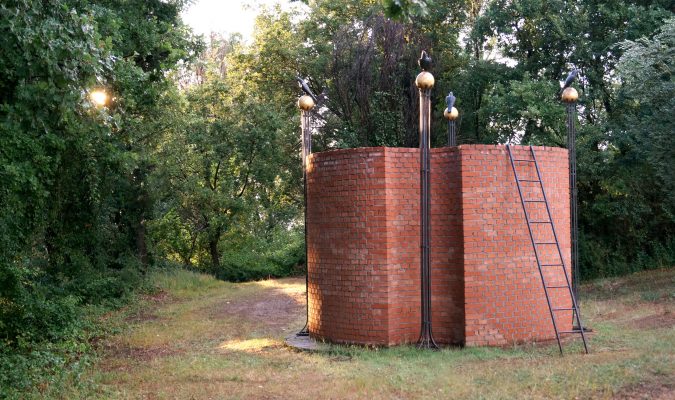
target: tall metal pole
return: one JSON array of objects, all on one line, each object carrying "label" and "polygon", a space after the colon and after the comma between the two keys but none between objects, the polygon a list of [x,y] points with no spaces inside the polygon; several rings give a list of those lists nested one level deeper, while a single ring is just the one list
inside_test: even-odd
[{"label": "tall metal pole", "polygon": [[453,107],[456,99],[452,92],[450,92],[446,98],[447,107],[444,111],[444,116],[448,122],[448,135],[447,146],[452,147],[457,146],[456,127],[456,120],[459,115],[457,108]]},{"label": "tall metal pole", "polygon": [[577,209],[578,205],[577,194],[576,147],[576,133],[575,129],[576,111],[576,104],[578,97],[578,93],[573,87],[566,87],[562,92],[562,101],[566,104],[567,124],[567,143],[569,162],[570,211],[571,252],[571,258],[573,274],[572,285],[575,298],[579,299],[579,272],[578,249],[578,213]]},{"label": "tall metal pole", "polygon": [[430,214],[431,203],[430,182],[430,136],[431,104],[430,95],[435,82],[433,75],[427,71],[431,64],[431,60],[424,51],[420,60],[420,65],[423,70],[416,78],[416,85],[419,89],[420,99],[419,141],[420,147],[420,204],[421,216],[420,220],[421,246],[421,331],[418,343],[418,348],[426,348],[437,349],[439,345],[433,340],[431,317],[431,287],[430,248],[431,239]]},{"label": "tall metal pole", "polygon": [[300,336],[309,336],[309,308],[308,293],[309,271],[307,223],[307,159],[311,152],[311,110],[315,104],[314,100],[308,95],[302,95],[298,101],[298,106],[301,111],[301,132],[302,152],[301,156],[302,160],[303,188],[304,221],[305,255],[306,277],[306,325],[295,335]]}]

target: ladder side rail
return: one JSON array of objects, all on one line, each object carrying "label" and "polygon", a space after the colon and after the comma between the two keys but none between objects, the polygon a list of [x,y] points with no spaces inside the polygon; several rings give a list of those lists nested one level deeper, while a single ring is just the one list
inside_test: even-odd
[{"label": "ladder side rail", "polygon": [[537,264],[541,279],[545,296],[549,310],[554,330],[561,355],[563,354],[563,350],[558,331],[556,320],[551,302],[546,286],[547,286],[545,278],[542,270],[537,247],[529,221],[529,217],[523,195],[519,179],[510,146],[506,145],[507,149],[514,174],[521,202],[525,217],[528,230],[533,247]]},{"label": "ladder side rail", "polygon": [[534,148],[530,145],[530,151],[534,160],[535,169],[539,180],[549,220],[551,221],[551,226],[554,238],[563,269],[564,274],[572,302],[577,321],[579,324],[579,330],[583,341],[585,352],[588,353],[588,350],[586,340],[577,302],[573,292],[567,270],[565,261],[560,248],[557,234],[550,210],[541,175],[535,153]]}]

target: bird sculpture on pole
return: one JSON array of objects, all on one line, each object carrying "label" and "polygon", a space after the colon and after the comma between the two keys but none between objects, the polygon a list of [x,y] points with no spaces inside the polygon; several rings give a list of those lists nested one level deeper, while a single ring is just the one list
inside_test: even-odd
[{"label": "bird sculpture on pole", "polygon": [[569,74],[566,79],[561,90],[561,94],[566,88],[570,87],[576,78],[578,74],[578,69],[573,69]]},{"label": "bird sculpture on pole", "polygon": [[318,100],[309,87],[306,80],[298,76],[296,79],[298,82],[299,87],[303,90],[304,93],[311,97],[314,101],[317,104]]},{"label": "bird sculpture on pole", "polygon": [[456,100],[456,98],[453,94],[453,92],[449,92],[449,93],[445,100],[446,100],[447,109],[450,110],[453,108]]},{"label": "bird sculpture on pole", "polygon": [[429,71],[431,68],[432,64],[432,60],[430,56],[423,49],[420,59],[418,60],[418,64],[422,69],[424,71]]},{"label": "bird sculpture on pole", "polygon": [[449,92],[448,96],[445,98],[447,107],[444,111],[444,116],[448,121],[448,140],[447,145],[452,147],[457,145],[456,128],[456,119],[458,118],[459,114],[458,110],[454,106],[456,98],[453,94],[453,92]]}]

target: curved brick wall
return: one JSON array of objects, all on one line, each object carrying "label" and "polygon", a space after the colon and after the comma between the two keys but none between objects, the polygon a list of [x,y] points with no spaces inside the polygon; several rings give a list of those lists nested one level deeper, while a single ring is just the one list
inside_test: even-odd
[{"label": "curved brick wall", "polygon": [[[312,336],[340,343],[391,345],[417,341],[420,328],[419,211],[419,150],[406,148],[359,148],[312,154],[308,161],[308,228],[309,328]],[[464,343],[468,345],[496,345],[553,338],[553,332],[508,156],[503,146],[465,145],[459,147],[432,149],[432,319],[434,336],[439,343]],[[569,266],[569,215],[567,151],[559,148],[536,148],[559,239]],[[569,302],[567,296],[556,295],[553,302],[560,307]],[[527,156],[528,149],[515,147],[516,157]],[[571,314],[561,329],[571,328]],[[555,280],[565,279],[559,271]]]},{"label": "curved brick wall", "polygon": [[[552,325],[514,177],[506,149],[502,146],[460,146],[461,161],[463,214],[465,305],[466,322],[465,339],[467,345],[501,345],[510,343],[555,338]],[[562,148],[534,147],[561,247],[569,273],[570,251],[569,187],[567,150]],[[554,306],[570,306],[569,294],[562,296],[562,289],[551,289]],[[550,268],[547,276],[550,285],[564,283],[562,268]],[[531,219],[544,219],[545,208],[543,204],[531,203]],[[521,179],[536,176],[534,165],[524,165],[518,169]],[[536,183],[522,183],[525,198],[542,197],[534,192]],[[553,236],[545,236],[544,227],[549,233],[551,228],[541,224],[534,233],[538,240],[547,241]],[[530,158],[528,147],[513,147],[514,158]],[[559,318],[561,330],[571,330],[571,312],[567,318]],[[555,246],[548,246],[549,250],[542,257],[542,263],[551,263]],[[560,311],[558,317],[566,317]]]}]

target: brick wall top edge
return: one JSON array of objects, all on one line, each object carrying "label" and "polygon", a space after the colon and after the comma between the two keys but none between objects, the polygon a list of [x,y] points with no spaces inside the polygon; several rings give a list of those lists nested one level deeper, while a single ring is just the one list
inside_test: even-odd
[{"label": "brick wall top edge", "polygon": [[[343,155],[356,154],[381,153],[415,153],[419,151],[419,148],[390,147],[358,147],[360,148],[339,149],[313,153],[309,156],[311,160],[330,158]],[[432,153],[453,153],[459,150],[464,152],[492,150],[502,149],[506,152],[505,145],[473,144],[465,144],[455,147],[440,147],[431,149]],[[561,147],[539,146],[533,146],[537,152],[563,153],[567,154],[567,149]],[[529,146],[513,145],[512,148],[518,150],[527,150]]]},{"label": "brick wall top edge", "polygon": [[[462,151],[470,150],[477,150],[475,151],[487,150],[502,149],[506,152],[506,146],[504,145],[473,144],[464,144],[457,147]],[[536,151],[541,152],[541,151],[548,152],[554,152],[567,153],[567,149],[561,147],[539,146],[532,146]],[[530,146],[522,145],[512,145],[511,148],[518,150],[527,150]]]},{"label": "brick wall top edge", "polygon": [[358,148],[354,148],[342,149],[331,150],[322,152],[318,152],[310,154],[310,159],[333,158],[337,156],[353,154],[382,153],[383,153],[385,149],[390,149],[385,147],[362,147]]},{"label": "brick wall top edge", "polygon": [[431,151],[433,153],[455,153],[459,151],[459,147],[455,147],[457,146],[453,147],[444,147],[432,148]]}]

